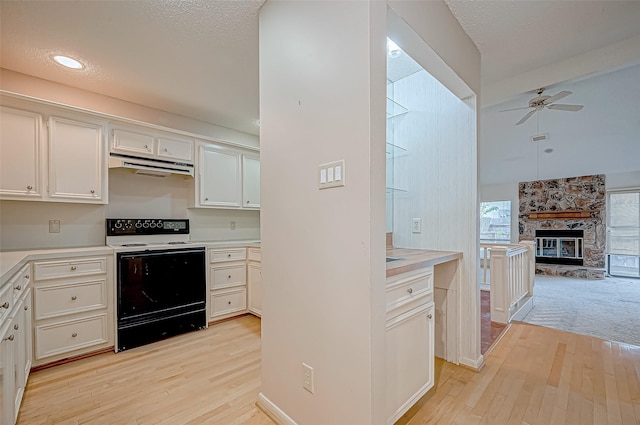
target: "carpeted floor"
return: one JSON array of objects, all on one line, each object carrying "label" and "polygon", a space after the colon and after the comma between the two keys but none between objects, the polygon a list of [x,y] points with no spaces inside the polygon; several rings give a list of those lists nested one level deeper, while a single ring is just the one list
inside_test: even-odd
[{"label": "carpeted floor", "polygon": [[640,346],[640,280],[628,278],[608,278],[604,280],[586,280],[558,277],[540,276],[536,275],[533,302],[533,308],[523,321],[529,323],[596,337],[608,340]]}]

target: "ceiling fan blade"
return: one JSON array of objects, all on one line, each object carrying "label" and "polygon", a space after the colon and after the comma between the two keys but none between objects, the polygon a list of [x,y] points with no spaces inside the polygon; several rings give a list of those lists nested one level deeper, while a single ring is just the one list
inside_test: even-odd
[{"label": "ceiling fan blade", "polygon": [[571,111],[575,112],[579,111],[583,109],[583,105],[579,105],[559,104],[553,104],[549,105],[546,105],[547,108],[551,109],[567,111]]},{"label": "ceiling fan blade", "polygon": [[511,111],[520,110],[529,109],[530,107],[528,106],[526,107],[513,108],[509,109],[501,110],[498,112],[502,112]]},{"label": "ceiling fan blade", "polygon": [[521,120],[516,123],[516,125],[519,125],[523,123],[531,117],[536,111],[536,109],[533,109],[524,116]]},{"label": "ceiling fan blade", "polygon": [[558,93],[552,96],[551,96],[544,101],[545,104],[550,104],[556,101],[568,96],[572,94],[572,92],[570,91],[562,91]]}]

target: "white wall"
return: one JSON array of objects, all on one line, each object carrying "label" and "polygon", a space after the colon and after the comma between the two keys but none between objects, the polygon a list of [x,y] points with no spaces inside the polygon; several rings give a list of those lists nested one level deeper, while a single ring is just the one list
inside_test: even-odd
[{"label": "white wall", "polygon": [[[263,282],[262,359],[262,401],[284,412],[297,424],[384,424],[384,317],[385,245],[384,213],[385,21],[385,4],[381,2],[291,2],[269,1],[262,8],[260,18],[260,58]],[[346,187],[318,191],[318,164],[345,159]],[[302,361],[315,369],[315,395],[302,388]]]},{"label": "white wall", "polygon": [[[260,211],[244,211],[188,208],[190,199],[194,190],[194,179],[174,175],[164,178],[136,175],[129,170],[112,168],[109,172],[109,205],[95,205],[25,201],[0,201],[0,250],[11,250],[94,246],[105,245],[105,218],[186,218],[190,220],[191,239],[197,241],[254,240],[260,239]],[[60,233],[48,233],[48,220],[60,220],[61,224]],[[230,221],[235,222],[235,229],[231,230]]]}]

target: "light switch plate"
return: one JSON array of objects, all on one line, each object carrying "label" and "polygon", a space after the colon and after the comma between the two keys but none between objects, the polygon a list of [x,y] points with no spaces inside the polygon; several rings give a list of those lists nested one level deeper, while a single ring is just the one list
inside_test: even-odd
[{"label": "light switch plate", "polygon": [[422,231],[422,222],[421,218],[413,218],[412,221],[412,233],[421,233]]},{"label": "light switch plate", "polygon": [[49,233],[60,233],[60,220],[49,220]]},{"label": "light switch plate", "polygon": [[318,189],[324,189],[345,186],[345,161],[343,160],[332,162],[319,165],[318,174]]}]

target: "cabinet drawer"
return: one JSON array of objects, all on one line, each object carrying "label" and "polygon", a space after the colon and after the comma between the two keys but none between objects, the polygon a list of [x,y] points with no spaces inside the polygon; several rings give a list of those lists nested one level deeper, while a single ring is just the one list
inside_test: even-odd
[{"label": "cabinet drawer", "polygon": [[14,304],[11,287],[7,285],[0,293],[0,324],[4,324],[4,319],[8,314],[9,311],[13,308]]},{"label": "cabinet drawer", "polygon": [[30,274],[30,265],[25,265],[19,272],[14,275],[10,281],[9,285],[13,290],[13,304],[16,304],[18,300],[26,291],[31,281]]},{"label": "cabinet drawer", "polygon": [[153,136],[125,131],[119,130],[113,130],[113,136],[112,151],[130,154],[134,153],[139,154],[145,154],[149,155],[153,153],[154,149],[154,140]]},{"label": "cabinet drawer", "polygon": [[237,261],[246,259],[246,248],[232,248],[228,249],[210,249],[210,262]]},{"label": "cabinet drawer", "polygon": [[95,280],[79,282],[68,284],[41,286],[35,288],[34,294],[35,310],[35,317],[37,320],[69,314],[98,309],[106,308],[106,279]]},{"label": "cabinet drawer", "polygon": [[248,259],[251,261],[255,261],[260,262],[261,260],[261,249],[259,248],[248,248]]},{"label": "cabinet drawer", "polygon": [[94,258],[84,258],[53,261],[39,262],[34,263],[34,277],[36,281],[41,280],[72,277],[106,273],[106,257],[96,257]]},{"label": "cabinet drawer", "polygon": [[109,342],[108,341],[107,322],[107,314],[101,314],[84,318],[44,325],[35,326],[36,358],[40,359],[55,355],[74,351],[80,349]]},{"label": "cabinet drawer", "polygon": [[212,318],[223,315],[246,310],[246,289],[238,289],[240,290],[211,293],[211,316]]},{"label": "cabinet drawer", "polygon": [[235,265],[223,266],[217,266],[211,267],[212,287],[211,289],[215,289],[246,284],[246,268],[245,264],[233,264]]},{"label": "cabinet drawer", "polygon": [[386,293],[386,297],[387,311],[409,302],[415,299],[433,292],[433,268],[406,276],[402,276],[394,281],[387,284]]}]

